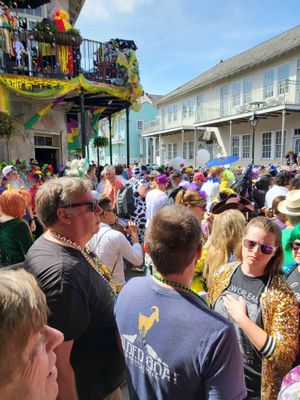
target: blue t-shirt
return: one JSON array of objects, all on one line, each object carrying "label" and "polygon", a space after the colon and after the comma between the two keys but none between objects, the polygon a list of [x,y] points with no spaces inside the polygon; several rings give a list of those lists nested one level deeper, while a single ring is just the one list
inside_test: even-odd
[{"label": "blue t-shirt", "polygon": [[242,399],[246,398],[246,392],[242,362],[236,334],[233,325],[211,310],[196,296],[187,292],[161,286],[150,277],[144,278],[135,278],[126,284],[119,295],[115,308],[116,318],[127,365],[128,385],[131,400],[136,399],[144,400],[149,399],[165,400],[170,399],[220,399],[224,400]]}]

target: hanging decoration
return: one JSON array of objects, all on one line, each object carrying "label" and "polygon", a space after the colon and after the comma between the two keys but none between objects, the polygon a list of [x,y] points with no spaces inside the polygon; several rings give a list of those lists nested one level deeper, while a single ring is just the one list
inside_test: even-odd
[{"label": "hanging decoration", "polygon": [[25,129],[29,129],[40,119],[47,115],[50,110],[51,110],[59,104],[64,100],[65,96],[63,96],[55,100],[50,104],[45,107],[32,117],[26,122],[25,121],[24,127]]}]

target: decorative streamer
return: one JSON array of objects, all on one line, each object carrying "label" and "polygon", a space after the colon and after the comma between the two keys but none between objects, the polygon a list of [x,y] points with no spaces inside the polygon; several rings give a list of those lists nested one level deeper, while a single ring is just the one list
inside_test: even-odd
[{"label": "decorative streamer", "polygon": [[0,85],[0,111],[7,114],[11,115],[11,100],[9,91],[4,87]]},{"label": "decorative streamer", "polygon": [[55,107],[59,104],[64,100],[65,96],[63,96],[55,100],[50,104],[45,107],[32,117],[24,123],[24,127],[25,129],[29,129],[40,119],[47,115],[49,111]]}]

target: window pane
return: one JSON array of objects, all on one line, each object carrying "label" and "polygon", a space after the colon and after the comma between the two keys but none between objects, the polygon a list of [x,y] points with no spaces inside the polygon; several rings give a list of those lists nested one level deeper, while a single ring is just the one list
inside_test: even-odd
[{"label": "window pane", "polygon": [[[281,131],[277,131],[276,133],[275,140],[275,158],[281,158]],[[284,144],[283,155],[287,154],[286,153],[286,130],[284,133]]]},{"label": "window pane", "polygon": [[183,142],[183,158],[186,159],[187,159],[187,142]]},{"label": "window pane", "polygon": [[271,158],[271,151],[272,133],[270,132],[266,132],[268,133],[263,133],[262,138],[262,157],[263,159],[267,158]]},{"label": "window pane", "polygon": [[173,143],[173,158],[177,157],[177,143]]},{"label": "window pane", "polygon": [[288,93],[289,87],[288,78],[289,80],[289,64],[284,64],[278,67],[278,95]]},{"label": "window pane", "polygon": [[250,103],[252,100],[252,78],[250,77],[248,77],[243,79],[243,103],[246,104]]},{"label": "window pane", "polygon": [[241,88],[240,81],[236,81],[232,83],[232,105],[235,106],[239,106],[241,102],[240,101],[240,97]]},{"label": "window pane", "polygon": [[189,141],[189,158],[190,160],[194,159],[194,143],[193,141]]},{"label": "window pane", "polygon": [[270,70],[265,71],[263,75],[264,94],[264,98],[274,97],[274,69],[270,69]]},{"label": "window pane", "polygon": [[233,136],[232,139],[232,152],[233,156],[239,156],[239,137],[237,136]]},{"label": "window pane", "polygon": [[242,158],[250,158],[250,135],[243,135],[242,138]]}]

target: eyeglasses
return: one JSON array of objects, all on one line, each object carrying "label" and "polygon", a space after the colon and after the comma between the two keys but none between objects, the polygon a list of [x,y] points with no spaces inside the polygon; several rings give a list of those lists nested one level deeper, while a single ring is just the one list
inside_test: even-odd
[{"label": "eyeglasses", "polygon": [[267,244],[261,244],[253,240],[245,239],[243,241],[244,248],[245,246],[247,249],[252,250],[257,246],[259,246],[259,248],[262,254],[269,255],[270,255],[278,248]]},{"label": "eyeglasses", "polygon": [[97,200],[92,200],[94,201],[89,201],[77,203],[71,203],[68,205],[63,205],[59,207],[66,208],[75,208],[85,206],[89,206],[89,211],[91,212],[95,212],[97,208],[97,205],[100,209],[101,212],[103,210],[99,207],[98,202]]},{"label": "eyeglasses", "polygon": [[117,211],[114,209],[110,209],[108,210],[104,210],[108,212],[114,212],[112,213],[117,214]]},{"label": "eyeglasses", "polygon": [[298,251],[300,248],[300,242],[290,242],[290,246],[293,250]]},{"label": "eyeglasses", "polygon": [[206,203],[202,203],[202,204],[192,206],[198,208],[201,210],[204,211],[206,210],[206,205],[207,207]]}]

